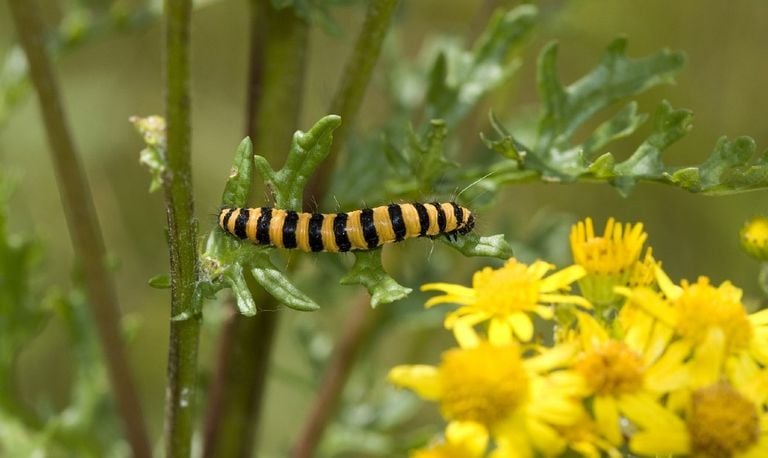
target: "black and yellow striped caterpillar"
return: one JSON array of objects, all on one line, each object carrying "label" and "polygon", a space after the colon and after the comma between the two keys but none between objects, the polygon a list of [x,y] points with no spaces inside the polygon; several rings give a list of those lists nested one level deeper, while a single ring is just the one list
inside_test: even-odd
[{"label": "black and yellow striped caterpillar", "polygon": [[432,237],[443,234],[449,237],[466,234],[474,228],[474,217],[470,210],[453,202],[443,203],[423,203],[393,204],[343,213],[322,214],[297,212],[269,207],[253,208],[222,208],[219,215],[219,224],[222,229],[241,239],[247,239],[257,244],[300,250],[307,252],[341,252],[373,249],[383,244],[400,241],[407,238],[427,236]]}]

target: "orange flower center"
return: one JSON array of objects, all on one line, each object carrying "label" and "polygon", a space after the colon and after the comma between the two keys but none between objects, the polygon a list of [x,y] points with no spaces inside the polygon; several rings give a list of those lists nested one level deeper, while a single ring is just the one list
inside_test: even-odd
[{"label": "orange flower center", "polygon": [[748,449],[759,439],[760,429],[758,411],[755,405],[741,395],[727,383],[720,383],[697,390],[692,396],[692,409],[687,424],[690,435],[693,455],[698,457],[711,458],[730,457],[737,453]]},{"label": "orange flower center", "polygon": [[477,347],[469,349],[455,348],[444,353],[442,363],[439,368],[443,394],[441,401],[443,415],[449,420],[472,421],[483,424],[490,428],[499,421],[506,418],[524,403],[528,394],[528,377],[522,364],[518,348],[514,346],[495,347],[485,343]]},{"label": "orange flower center", "polygon": [[599,395],[613,396],[637,391],[642,385],[644,369],[640,356],[622,342],[611,340],[586,353],[576,365],[575,369],[583,375],[592,391]]}]

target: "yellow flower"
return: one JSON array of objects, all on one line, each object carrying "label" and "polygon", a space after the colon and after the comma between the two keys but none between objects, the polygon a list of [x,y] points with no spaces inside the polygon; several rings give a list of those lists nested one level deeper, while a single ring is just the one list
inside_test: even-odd
[{"label": "yellow flower", "polygon": [[548,304],[559,303],[567,303],[590,307],[586,300],[578,296],[562,294],[557,291],[568,290],[570,284],[584,275],[584,269],[578,266],[571,266],[551,275],[545,276],[555,266],[539,260],[529,266],[512,258],[500,269],[485,268],[474,274],[472,288],[446,283],[432,283],[421,286],[423,291],[438,290],[446,294],[429,299],[425,305],[429,307],[442,303],[455,303],[462,306],[446,317],[445,324],[446,328],[453,329],[457,337],[481,322],[490,321],[488,332],[490,339],[495,343],[503,344],[511,342],[513,333],[521,341],[530,341],[533,335],[533,325],[529,314],[535,314],[545,319],[552,319],[554,309]]},{"label": "yellow flower", "polygon": [[768,260],[768,217],[762,216],[758,216],[752,218],[746,222],[740,232],[740,239],[742,248],[750,255],[762,261]]},{"label": "yellow flower", "polygon": [[661,267],[661,262],[655,260],[652,254],[652,249],[650,246],[646,251],[644,259],[642,261],[638,260],[633,266],[627,285],[632,288],[637,287],[651,287],[657,284],[655,275],[656,269]]},{"label": "yellow flower", "polygon": [[620,225],[611,217],[607,222],[602,236],[596,236],[591,217],[571,227],[570,241],[574,263],[583,267],[588,274],[579,280],[579,285],[585,297],[599,307],[606,307],[615,303],[617,298],[613,287],[628,285],[631,279],[642,282],[644,280],[643,271],[644,263],[655,263],[649,253],[636,269],[647,236],[641,223]]},{"label": "yellow flower", "polygon": [[444,440],[437,441],[424,448],[415,450],[410,453],[410,458],[480,458],[484,457],[489,441],[489,435],[487,430],[483,425],[472,422],[465,422],[455,421],[448,424],[445,433]]},{"label": "yellow flower", "polygon": [[684,387],[689,381],[688,369],[684,362],[689,353],[689,347],[676,343],[668,345],[670,333],[661,334],[645,333],[645,338],[637,338],[635,328],[647,324],[643,321],[637,322],[625,316],[622,323],[622,335],[634,337],[629,340],[611,338],[595,319],[584,313],[577,313],[580,335],[583,350],[573,368],[584,377],[593,397],[592,407],[597,429],[611,444],[618,446],[622,444],[621,417],[625,417],[634,423],[644,423],[652,420],[655,411],[662,408],[657,399],[663,394]]},{"label": "yellow flower", "polygon": [[746,397],[734,386],[726,382],[720,382],[697,389],[690,398],[690,403],[682,419],[668,408],[658,411],[655,421],[641,425],[641,430],[634,434],[630,441],[630,448],[633,452],[646,455],[671,454],[686,454],[698,457],[711,457],[756,458],[768,456],[768,417],[761,407]]},{"label": "yellow flower", "polygon": [[669,328],[679,339],[681,347],[693,353],[691,365],[694,386],[702,386],[717,381],[722,371],[727,357],[739,351],[748,351],[759,354],[761,350],[758,340],[754,339],[753,325],[741,301],[742,291],[726,281],[716,288],[707,277],[701,277],[694,283],[683,281],[680,286],[674,284],[661,269],[657,269],[657,278],[661,293],[645,288],[617,288],[628,300],[625,308],[638,307]]},{"label": "yellow flower", "polygon": [[395,385],[413,390],[422,398],[439,402],[443,417],[449,421],[469,421],[483,425],[491,432],[497,444],[514,443],[516,450],[528,452],[520,456],[528,456],[535,450],[551,455],[561,452],[566,445],[555,429],[556,426],[569,425],[581,418],[582,410],[580,398],[584,391],[583,379],[572,371],[558,370],[572,357],[572,352],[564,347],[557,347],[539,355],[523,358],[519,346],[514,343],[499,346],[477,339],[471,347],[450,349],[444,353],[439,366],[397,366],[390,371],[389,380]]}]

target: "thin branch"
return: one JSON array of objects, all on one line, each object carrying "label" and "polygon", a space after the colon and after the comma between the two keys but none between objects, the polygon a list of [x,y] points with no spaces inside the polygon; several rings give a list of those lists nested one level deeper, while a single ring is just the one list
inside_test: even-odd
[{"label": "thin branch", "polygon": [[350,311],[347,319],[341,328],[344,332],[336,346],[308,417],[296,441],[296,445],[292,453],[291,458],[308,458],[313,456],[337,404],[351,370],[361,349],[366,341],[377,314],[376,310],[371,310],[369,297],[366,293],[361,299],[355,303]]},{"label": "thin branch", "polygon": [[321,164],[305,192],[305,201],[319,200],[323,198],[327,192],[331,175],[334,169],[339,152],[345,143],[350,130],[353,126],[367,88],[380,53],[381,47],[390,25],[393,14],[399,4],[400,0],[371,0],[362,27],[355,44],[354,49],[345,66],[344,72],[330,107],[330,113],[341,115],[342,124],[334,134],[335,138],[327,159]]},{"label": "thin branch", "polygon": [[190,154],[189,63],[189,37],[191,0],[165,0],[166,28],[165,32],[166,46],[165,66],[167,137],[167,173],[163,181],[165,194],[168,224],[171,279],[171,316],[166,401],[165,424],[166,457],[189,457],[191,452],[191,441],[194,428],[194,407],[197,377],[197,358],[200,322],[199,301],[195,294],[198,276],[196,223],[194,216]]},{"label": "thin branch", "polygon": [[36,1],[30,0],[10,0],[11,10],[21,44],[28,58],[30,77],[37,93],[59,186],[63,206],[75,254],[84,271],[84,278],[88,299],[97,329],[110,381],[117,405],[133,455],[137,457],[150,456],[149,442],[132,374],[126,359],[120,326],[120,313],[113,282],[108,272],[104,244],[89,186],[69,131],[59,92],[57,79],[45,46],[45,31]]},{"label": "thin branch", "polygon": [[[262,312],[251,318],[236,314],[230,318],[222,331],[219,354],[227,356],[218,361],[207,412],[203,449],[203,457],[225,456],[242,457],[252,456],[263,406],[269,362],[280,314],[273,312],[281,306],[249,276],[245,276],[249,287]],[[246,133],[254,142],[255,152],[268,158],[274,163],[279,163],[288,150],[293,133],[297,129],[303,92],[308,34],[307,26],[290,8],[280,11],[275,10],[264,0],[251,0],[251,44],[249,55],[248,99],[246,103]]]}]

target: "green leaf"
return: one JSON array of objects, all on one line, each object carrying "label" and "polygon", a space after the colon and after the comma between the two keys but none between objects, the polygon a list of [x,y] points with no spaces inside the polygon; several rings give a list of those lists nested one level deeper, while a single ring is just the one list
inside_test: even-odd
[{"label": "green leaf", "polygon": [[455,126],[477,103],[487,93],[509,79],[520,64],[519,60],[508,58],[511,51],[522,42],[535,23],[538,9],[532,5],[522,5],[507,12],[499,11],[495,13],[487,27],[479,38],[470,52],[463,52],[456,49],[450,49],[439,54],[433,65],[430,75],[430,83],[427,92],[426,119],[444,119],[449,127]]},{"label": "green leaf", "polygon": [[154,276],[147,281],[150,287],[158,289],[169,289],[171,286],[171,280],[169,274],[159,274]]},{"label": "green leaf", "polygon": [[412,137],[412,146],[416,151],[416,169],[415,174],[420,183],[432,183],[449,168],[457,165],[444,157],[445,141],[447,134],[446,123],[442,120],[435,119],[431,121],[423,143],[416,138]]},{"label": "green leaf", "polygon": [[625,57],[626,39],[619,38],[609,45],[602,61],[595,69],[574,83],[565,88],[560,84],[556,69],[557,43],[550,43],[540,54],[538,74],[540,96],[544,107],[544,112],[539,123],[539,137],[535,148],[536,152],[544,157],[551,158],[557,157],[558,153],[569,149],[569,143],[573,134],[582,124],[604,108],[621,99],[644,91],[651,87],[665,83],[671,83],[684,62],[684,54],[665,50],[645,58],[631,59]]},{"label": "green leaf", "polygon": [[622,162],[615,167],[616,174],[621,176],[630,177],[634,180],[641,177],[660,177],[665,169],[661,156],[662,151],[687,134],[691,128],[693,115],[689,110],[673,108],[668,102],[662,101],[654,117],[654,129],[651,134],[626,161]]},{"label": "green leaf", "polygon": [[474,233],[468,233],[453,240],[446,238],[440,240],[466,256],[479,256],[492,257],[502,259],[507,259],[513,256],[513,251],[511,246],[504,238],[504,234],[499,234],[488,236],[480,236]]},{"label": "green leaf", "polygon": [[355,258],[355,262],[352,268],[339,282],[344,285],[359,284],[365,286],[371,295],[371,306],[375,308],[379,305],[393,302],[402,299],[411,293],[412,289],[400,285],[384,271],[381,261],[381,249],[366,251],[358,251],[354,252]]},{"label": "green leaf", "polygon": [[590,136],[584,143],[582,147],[582,153],[586,160],[593,159],[594,154],[599,152],[609,144],[614,141],[628,136],[635,132],[640,125],[647,119],[647,114],[637,114],[637,103],[633,101],[628,104],[611,119],[601,124]]},{"label": "green leaf", "polygon": [[321,119],[307,132],[297,131],[294,135],[290,151],[283,168],[275,172],[264,157],[258,155],[254,156],[256,168],[263,178],[272,188],[275,195],[275,204],[280,208],[300,211],[304,188],[310,176],[328,154],[332,140],[332,133],[341,123],[341,118],[336,115],[328,115]]},{"label": "green leaf", "polygon": [[732,142],[725,137],[721,137],[718,141],[714,150],[709,157],[699,168],[700,183],[703,188],[710,188],[724,181],[725,175],[734,168],[744,166],[752,157],[756,149],[755,141],[749,137],[740,137]]},{"label": "green leaf", "polygon": [[221,201],[223,206],[232,207],[245,207],[247,202],[248,195],[252,186],[253,168],[252,143],[249,137],[245,137],[241,142],[236,151],[234,162],[225,186]]},{"label": "green leaf", "polygon": [[611,153],[605,153],[592,162],[587,169],[587,172],[598,178],[608,178],[614,176],[615,159]]},{"label": "green leaf", "polygon": [[241,263],[237,262],[228,266],[223,273],[223,277],[235,296],[237,306],[240,313],[246,316],[254,316],[257,312],[257,308],[254,300],[246,282],[244,275],[243,267]]},{"label": "green leaf", "polygon": [[292,284],[285,274],[274,266],[268,258],[264,257],[259,257],[254,259],[254,267],[251,271],[255,279],[265,290],[282,303],[288,307],[301,311],[314,311],[320,309],[317,304]]},{"label": "green leaf", "polygon": [[481,133],[481,139],[488,148],[516,162],[523,162],[526,156],[527,148],[523,147],[504,127],[498,119],[492,110],[489,114],[489,120],[492,128],[496,134],[501,138],[494,140]]}]

